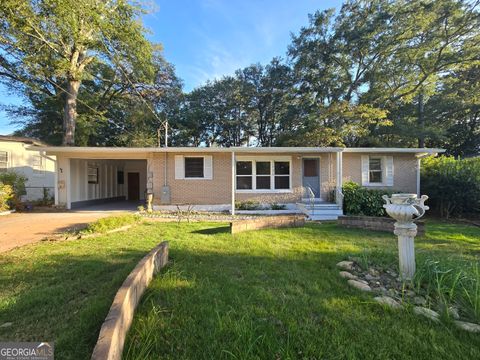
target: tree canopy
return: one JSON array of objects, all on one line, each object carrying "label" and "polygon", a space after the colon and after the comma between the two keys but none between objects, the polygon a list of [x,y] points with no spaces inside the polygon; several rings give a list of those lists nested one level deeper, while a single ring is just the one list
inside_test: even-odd
[{"label": "tree canopy", "polygon": [[[318,11],[309,16],[308,22],[292,39],[285,58],[276,57],[268,64],[253,64],[221,78],[212,80],[188,93],[182,92],[182,81],[176,76],[174,67],[163,58],[160,49],[146,39],[144,29],[138,20],[144,9],[130,2],[116,1],[105,3],[89,0],[52,0],[30,1],[6,0],[1,4],[0,51],[0,79],[13,90],[23,93],[28,101],[26,106],[12,107],[7,110],[24,124],[21,134],[35,136],[55,144],[70,144],[68,119],[75,119],[77,145],[150,146],[165,142],[158,131],[165,120],[170,121],[170,145],[204,146],[441,146],[453,155],[468,156],[480,153],[480,26],[479,1],[445,0],[428,1],[412,0],[349,0],[337,10]],[[71,108],[70,84],[78,85],[77,104]]]}]

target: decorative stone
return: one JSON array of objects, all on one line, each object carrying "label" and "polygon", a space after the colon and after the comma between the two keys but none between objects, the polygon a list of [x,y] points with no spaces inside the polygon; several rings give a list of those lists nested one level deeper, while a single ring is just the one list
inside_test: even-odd
[{"label": "decorative stone", "polygon": [[404,293],[405,296],[410,297],[415,297],[416,293],[414,291],[410,290],[405,290]]},{"label": "decorative stone", "polygon": [[433,321],[438,322],[440,321],[438,313],[430,309],[423,307],[421,307],[417,306],[413,308],[413,312],[418,315],[420,315],[428,318]]},{"label": "decorative stone", "polygon": [[368,271],[371,276],[375,277],[379,277],[380,275],[380,274],[377,270],[373,268],[369,268],[369,270]]},{"label": "decorative stone", "polygon": [[371,281],[375,279],[375,277],[371,276],[373,275],[367,274],[366,273],[365,278],[367,281]]},{"label": "decorative stone", "polygon": [[374,300],[379,303],[395,309],[401,308],[401,306],[397,301],[390,297],[386,296],[378,296],[380,297],[375,297]]},{"label": "decorative stone", "polygon": [[337,262],[336,266],[341,269],[349,271],[353,270],[353,265],[354,265],[353,261],[342,261],[338,263]]},{"label": "decorative stone", "polygon": [[369,285],[359,281],[355,280],[348,280],[348,284],[355,288],[360,290],[363,291],[369,292],[371,291],[371,287]]},{"label": "decorative stone", "polygon": [[344,271],[340,271],[340,273],[339,273],[342,278],[349,279],[357,279],[357,276],[350,273],[351,272]]},{"label": "decorative stone", "polygon": [[415,296],[412,301],[415,305],[419,305],[422,306],[426,304],[426,299],[424,297],[420,296]]},{"label": "decorative stone", "polygon": [[0,328],[5,328],[10,327],[14,324],[11,322],[7,322],[5,323],[1,325],[0,324]]},{"label": "decorative stone", "polygon": [[370,285],[369,284],[366,280],[360,279],[357,280],[357,281],[362,283],[366,285]]},{"label": "decorative stone", "polygon": [[460,316],[458,311],[459,310],[454,307],[449,307],[447,311],[448,313],[453,319],[457,320],[461,317]]},{"label": "decorative stone", "polygon": [[455,323],[459,328],[469,332],[476,333],[480,333],[480,325],[473,323],[466,322],[460,321],[455,321]]}]

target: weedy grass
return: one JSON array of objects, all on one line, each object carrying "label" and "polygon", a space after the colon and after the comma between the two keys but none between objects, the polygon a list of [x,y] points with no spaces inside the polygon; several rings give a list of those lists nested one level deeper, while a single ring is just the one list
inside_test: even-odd
[{"label": "weedy grass", "polygon": [[124,226],[131,225],[141,222],[142,218],[138,215],[132,214],[123,214],[125,215],[109,216],[111,217],[102,218],[88,225],[82,232],[87,234],[96,233],[102,234],[107,232]]},{"label": "weedy grass", "polygon": [[[462,332],[448,321],[437,324],[412,314],[411,309],[396,311],[384,308],[373,302],[373,296],[351,288],[339,276],[335,264],[349,256],[356,256],[364,268],[376,263],[387,268],[397,266],[396,240],[393,234],[343,229],[334,224],[308,225],[304,228],[268,230],[242,233],[232,237],[217,224],[192,224],[189,237],[174,227],[164,228],[165,237],[171,240],[171,264],[163,274],[154,279],[139,308],[127,340],[124,359],[271,359],[474,359],[480,357],[480,340],[478,335]],[[476,262],[480,253],[480,229],[459,225],[444,227],[440,222],[426,225],[436,235],[417,238],[419,264],[431,261],[456,270],[445,273],[426,267],[420,268],[425,286],[430,286],[430,294],[442,293],[444,304],[454,303],[469,279],[475,283],[472,267]],[[472,300],[476,296],[468,287]]]},{"label": "weedy grass", "polygon": [[[143,222],[129,230],[91,238],[54,242],[42,242],[0,254],[0,325],[11,321],[13,326],[0,328],[0,340],[55,341],[57,359],[89,359],[103,322],[116,292],[128,274],[148,251],[163,240],[170,241],[171,264],[154,279],[144,295],[128,337],[124,353],[124,359],[354,359],[480,359],[480,337],[476,334],[465,333],[447,322],[437,324],[416,316],[409,311],[392,311],[372,302],[372,296],[351,288],[339,276],[335,264],[349,256],[363,256],[366,262],[393,266],[397,263],[396,242],[393,234],[344,229],[332,224],[309,224],[303,228],[263,230],[230,235],[226,223],[153,223]],[[416,240],[418,263],[423,264],[428,259],[439,261],[438,266],[457,269],[457,264],[462,264],[462,275],[458,281],[442,279],[445,289],[455,283],[454,297],[466,291],[462,298],[478,311],[478,260],[480,253],[480,229],[469,226],[435,223],[428,223],[427,236]]]}]

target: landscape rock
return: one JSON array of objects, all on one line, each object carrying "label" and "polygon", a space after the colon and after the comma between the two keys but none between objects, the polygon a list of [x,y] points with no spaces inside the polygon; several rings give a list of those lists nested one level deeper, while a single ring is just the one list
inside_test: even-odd
[{"label": "landscape rock", "polygon": [[386,296],[378,296],[380,297],[375,297],[374,300],[379,303],[395,309],[401,308],[401,306],[397,301],[390,297]]},{"label": "landscape rock", "polygon": [[414,291],[410,290],[406,290],[405,292],[404,290],[404,295],[408,297],[415,297],[416,295],[416,293]]},{"label": "landscape rock", "polygon": [[377,272],[377,270],[373,268],[369,268],[368,272],[371,276],[378,277],[380,274],[378,270]]},{"label": "landscape rock", "polygon": [[456,320],[460,319],[460,316],[457,308],[453,307],[449,307],[447,311],[450,316],[454,319]]},{"label": "landscape rock", "polygon": [[351,272],[344,271],[340,271],[340,273],[339,273],[342,278],[349,279],[357,279],[357,276],[350,273]]},{"label": "landscape rock", "polygon": [[348,284],[355,288],[360,289],[358,290],[370,292],[371,291],[371,287],[369,285],[359,281],[355,280],[348,280]]},{"label": "landscape rock", "polygon": [[438,313],[430,309],[423,307],[421,307],[417,306],[413,308],[413,312],[418,315],[421,315],[428,318],[433,321],[438,322],[440,321]]},{"label": "landscape rock", "polygon": [[415,296],[412,301],[413,303],[413,304],[422,306],[426,304],[426,299],[424,297],[420,296]]},{"label": "landscape rock", "polygon": [[375,277],[369,274],[367,274],[366,273],[365,278],[367,281],[371,281],[377,278],[375,278]]},{"label": "landscape rock", "polygon": [[341,269],[345,270],[350,271],[354,269],[354,262],[352,261],[342,261],[338,263],[337,262],[336,266]]},{"label": "landscape rock", "polygon": [[5,323],[1,325],[0,324],[0,328],[5,328],[10,327],[14,324],[11,322],[7,322]]},{"label": "landscape rock", "polygon": [[466,331],[474,333],[480,333],[480,325],[473,323],[466,322],[460,321],[455,321],[456,326]]}]

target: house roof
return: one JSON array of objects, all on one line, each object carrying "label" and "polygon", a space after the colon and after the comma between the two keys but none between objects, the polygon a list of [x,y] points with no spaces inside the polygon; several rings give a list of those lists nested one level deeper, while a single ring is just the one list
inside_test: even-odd
[{"label": "house roof", "polygon": [[35,146],[47,147],[48,145],[45,143],[37,139],[33,138],[24,137],[7,135],[0,135],[0,141],[15,142],[19,142]]},{"label": "house roof", "polygon": [[436,154],[444,152],[444,149],[432,148],[353,148],[331,147],[228,147],[167,147],[144,147],[140,148],[130,147],[55,147],[46,146],[39,148],[35,148],[35,150],[40,150],[52,155],[65,154],[85,155],[103,153],[106,155],[111,154],[119,155],[120,154],[136,154],[159,153],[233,153],[231,152],[240,153],[317,153],[340,152],[367,153],[410,153],[418,155]]}]

